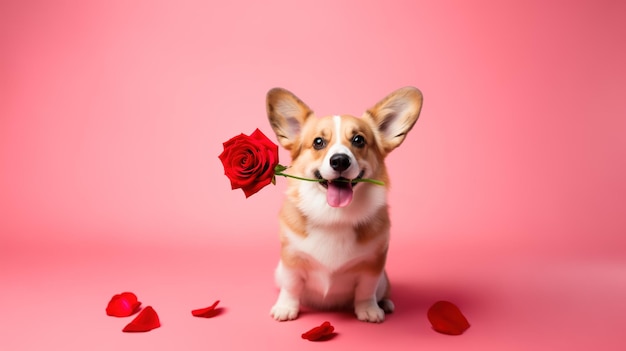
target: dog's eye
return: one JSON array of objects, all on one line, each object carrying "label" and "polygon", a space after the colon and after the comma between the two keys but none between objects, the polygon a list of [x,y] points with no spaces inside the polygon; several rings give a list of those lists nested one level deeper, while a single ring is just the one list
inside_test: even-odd
[{"label": "dog's eye", "polygon": [[361,148],[365,146],[366,144],[365,138],[361,135],[356,134],[352,139],[352,145],[358,148]]},{"label": "dog's eye", "polygon": [[319,137],[316,137],[313,142],[313,146],[316,150],[320,150],[326,147],[326,142],[323,138]]}]

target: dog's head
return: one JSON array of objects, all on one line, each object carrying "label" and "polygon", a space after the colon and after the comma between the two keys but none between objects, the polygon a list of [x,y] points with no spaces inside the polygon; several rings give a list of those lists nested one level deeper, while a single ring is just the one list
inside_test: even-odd
[{"label": "dog's head", "polygon": [[422,106],[422,94],[417,88],[405,87],[390,94],[364,113],[361,118],[345,115],[337,115],[318,118],[308,106],[292,93],[282,88],[274,88],[267,93],[267,106],[268,118],[280,144],[291,152],[292,164],[289,173],[297,176],[321,179],[319,184],[313,183],[304,187],[301,191],[310,192],[312,197],[320,198],[324,196],[328,205],[332,207],[347,207],[361,188],[374,187],[378,185],[354,182],[360,178],[371,178],[387,183],[388,179],[384,161],[386,155],[401,144],[417,120]]}]

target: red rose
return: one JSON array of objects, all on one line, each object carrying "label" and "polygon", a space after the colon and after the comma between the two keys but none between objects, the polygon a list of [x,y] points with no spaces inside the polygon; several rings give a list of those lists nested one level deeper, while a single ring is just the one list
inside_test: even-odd
[{"label": "red rose", "polygon": [[278,146],[270,140],[257,128],[249,137],[243,134],[234,137],[223,144],[224,150],[219,156],[224,168],[225,174],[230,180],[232,189],[236,189],[241,188],[244,192],[246,197],[251,196],[267,185],[273,182],[275,174],[274,170],[278,162]]}]

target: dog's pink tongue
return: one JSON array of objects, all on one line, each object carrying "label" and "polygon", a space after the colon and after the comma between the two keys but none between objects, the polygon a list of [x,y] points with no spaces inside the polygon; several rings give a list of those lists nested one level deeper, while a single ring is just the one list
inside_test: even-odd
[{"label": "dog's pink tongue", "polygon": [[353,192],[351,183],[343,183],[339,184],[337,183],[329,182],[327,190],[327,201],[330,206],[335,207],[344,207],[350,204],[353,196]]}]

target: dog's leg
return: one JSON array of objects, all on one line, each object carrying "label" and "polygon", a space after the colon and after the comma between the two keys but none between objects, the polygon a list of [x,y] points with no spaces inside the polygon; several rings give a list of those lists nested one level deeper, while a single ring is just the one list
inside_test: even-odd
[{"label": "dog's leg", "polygon": [[276,270],[276,280],[280,290],[278,298],[271,310],[270,314],[276,321],[282,321],[293,320],[297,318],[299,311],[300,299],[300,295],[303,288],[303,282],[302,278],[298,273],[291,269],[287,268],[280,262]]},{"label": "dog's leg", "polygon": [[378,306],[376,293],[381,281],[381,275],[373,275],[365,273],[360,276],[355,292],[355,301],[354,305],[357,318],[362,321],[379,323],[384,321],[385,314],[383,310]]},{"label": "dog's leg", "polygon": [[378,287],[377,294],[378,305],[384,310],[385,314],[390,314],[395,310],[395,306],[393,302],[390,298],[390,284],[388,276],[385,271]]}]

